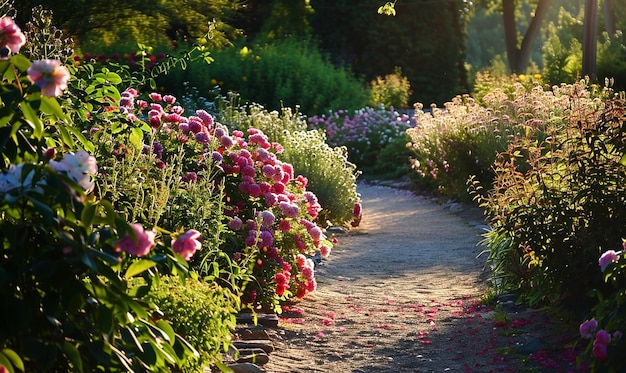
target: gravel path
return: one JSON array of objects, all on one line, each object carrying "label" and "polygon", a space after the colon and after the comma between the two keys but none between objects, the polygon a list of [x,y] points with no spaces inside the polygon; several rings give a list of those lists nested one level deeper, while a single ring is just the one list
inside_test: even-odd
[{"label": "gravel path", "polygon": [[[358,188],[363,202],[363,219],[360,226],[339,239],[330,257],[317,268],[318,288],[316,292],[293,304],[283,315],[279,326],[280,342],[265,369],[269,372],[507,372],[524,371],[529,363],[541,372],[549,356],[538,358],[537,352],[553,341],[554,335],[538,336],[537,329],[545,331],[550,319],[539,317],[535,311],[518,309],[502,322],[497,319],[497,313],[481,305],[479,301],[485,290],[487,275],[483,269],[486,255],[477,257],[482,249],[478,244],[486,227],[481,213],[478,209],[456,204],[438,205],[430,198],[415,196],[409,191],[388,187],[360,184]],[[558,362],[546,371],[555,372]]]}]

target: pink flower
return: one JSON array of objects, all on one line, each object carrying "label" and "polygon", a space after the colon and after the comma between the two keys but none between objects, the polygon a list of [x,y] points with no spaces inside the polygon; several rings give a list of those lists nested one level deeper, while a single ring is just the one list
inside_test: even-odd
[{"label": "pink flower", "polygon": [[597,360],[602,362],[607,360],[608,359],[608,355],[607,346],[604,344],[598,343],[594,343],[592,353],[593,355]]},{"label": "pink flower", "polygon": [[596,320],[595,319],[591,319],[586,321],[581,324],[579,328],[580,334],[583,339],[591,339],[593,336],[593,334],[597,328],[598,324]]},{"label": "pink flower", "polygon": [[140,257],[148,254],[152,248],[156,245],[154,240],[155,238],[155,232],[152,230],[144,230],[143,226],[139,223],[135,223],[130,225],[134,234],[131,235],[131,232],[127,232],[126,236],[116,242],[115,252],[123,252]]},{"label": "pink flower", "polygon": [[320,248],[320,254],[322,258],[327,259],[331,252],[331,248],[330,247],[326,245],[322,245]]},{"label": "pink flower", "polygon": [[195,252],[201,248],[201,244],[198,240],[201,234],[196,230],[191,229],[181,235],[176,239],[172,241],[172,248],[175,252],[180,254],[186,261],[189,261],[191,257],[195,254]]},{"label": "pink flower", "polygon": [[61,65],[61,61],[48,59],[44,60],[34,61],[27,71],[28,79],[34,84],[38,85],[41,89],[42,95],[50,97],[57,97],[61,95],[63,90],[67,89],[67,82],[70,78],[70,74],[67,68]]},{"label": "pink flower", "polygon": [[621,251],[617,252],[613,250],[609,250],[604,253],[603,253],[599,259],[599,264],[601,268],[601,271],[604,272],[607,266],[610,264],[619,260],[619,256],[622,252]]},{"label": "pink flower", "polygon": [[606,331],[602,329],[597,332],[595,339],[594,344],[598,343],[600,344],[607,345],[610,343],[611,339],[611,335]]},{"label": "pink flower", "polygon": [[25,37],[19,28],[11,18],[7,17],[0,18],[0,46],[4,47],[5,45],[13,54],[18,53],[20,48],[25,44]]},{"label": "pink flower", "polygon": [[289,232],[291,229],[291,225],[289,221],[287,220],[281,220],[279,223],[278,228],[283,232]]}]

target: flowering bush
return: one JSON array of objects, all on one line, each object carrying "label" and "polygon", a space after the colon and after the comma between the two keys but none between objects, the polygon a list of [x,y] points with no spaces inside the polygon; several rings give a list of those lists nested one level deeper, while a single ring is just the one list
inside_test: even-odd
[{"label": "flowering bush", "polygon": [[319,213],[318,220],[339,226],[353,222],[353,206],[360,201],[356,188],[356,180],[360,173],[352,163],[348,161],[345,147],[331,147],[326,142],[326,138],[323,132],[315,130],[306,131],[307,124],[305,118],[295,113],[291,109],[285,108],[280,113],[276,111],[269,111],[258,105],[250,105],[239,108],[229,108],[229,112],[225,116],[225,120],[229,127],[244,130],[251,128],[257,128],[261,130],[273,141],[280,143],[284,149],[280,156],[282,160],[292,164],[294,168],[308,180],[307,188],[317,197],[322,209]]},{"label": "flowering bush", "polygon": [[[96,199],[91,193],[94,187],[93,176],[98,170],[95,158],[85,150],[93,151],[94,146],[78,132],[73,131],[71,118],[55,98],[63,94],[70,72],[55,60],[31,61],[17,53],[0,62],[3,77],[0,98],[3,104],[0,151],[0,250],[0,295],[4,302],[0,314],[4,321],[0,329],[0,366],[9,371],[66,371],[133,370],[148,366],[161,369],[178,365],[197,352],[175,332],[167,321],[151,319],[155,309],[142,299],[149,285],[141,291],[132,291],[127,284],[128,279],[141,276],[150,284],[156,271],[169,271],[177,267],[180,275],[187,275],[185,262],[176,260],[173,252],[156,234],[140,225],[130,225],[112,209],[108,201]],[[15,54],[26,40],[12,20],[1,18],[0,48],[7,47]]]},{"label": "flowering bush", "polygon": [[392,108],[387,110],[382,106],[377,107],[368,107],[354,111],[351,118],[348,112],[341,110],[328,115],[314,116],[307,119],[310,128],[324,130],[327,135],[328,142],[332,147],[345,146],[348,152],[348,159],[355,164],[359,169],[366,170],[377,165],[380,152],[396,139],[404,137],[406,130],[412,126],[411,120],[407,115],[398,113]]}]

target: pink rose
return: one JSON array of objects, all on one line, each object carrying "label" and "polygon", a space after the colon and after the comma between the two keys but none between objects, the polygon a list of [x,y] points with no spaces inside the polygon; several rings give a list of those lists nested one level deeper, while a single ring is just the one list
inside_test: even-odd
[{"label": "pink rose", "polygon": [[156,244],[154,240],[155,238],[155,232],[152,230],[144,230],[143,226],[139,223],[135,223],[130,225],[135,235],[131,235],[128,231],[125,237],[117,241],[115,249],[116,252],[125,252],[131,255],[135,255],[139,257],[147,255]]},{"label": "pink rose", "polygon": [[70,74],[67,68],[61,65],[61,61],[48,59],[44,60],[34,61],[27,71],[28,79],[34,84],[38,85],[41,89],[42,95],[50,97],[57,97],[61,95],[63,90],[67,89],[67,82],[70,78]]},{"label": "pink rose", "polygon": [[610,264],[619,260],[619,256],[622,252],[621,251],[617,252],[613,250],[609,250],[604,253],[603,253],[599,259],[599,264],[601,268],[601,271],[604,272],[607,266]]},{"label": "pink rose", "polygon": [[196,230],[191,229],[181,235],[176,239],[172,241],[172,249],[177,253],[181,255],[186,261],[190,260],[197,250],[201,249],[201,244],[198,240],[201,234]]},{"label": "pink rose", "polygon": [[7,17],[0,18],[0,46],[4,47],[5,45],[13,54],[18,53],[20,48],[24,45],[26,40],[24,35],[20,29],[11,18]]}]

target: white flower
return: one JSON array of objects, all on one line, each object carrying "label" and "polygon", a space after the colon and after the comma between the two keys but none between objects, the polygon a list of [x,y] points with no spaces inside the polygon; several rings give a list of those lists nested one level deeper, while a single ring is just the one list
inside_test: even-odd
[{"label": "white flower", "polygon": [[53,169],[58,172],[62,172],[74,180],[85,189],[87,193],[91,192],[95,185],[92,176],[96,175],[98,171],[96,159],[84,150],[80,150],[75,153],[66,154],[64,158],[59,162],[51,161],[50,164]]}]

